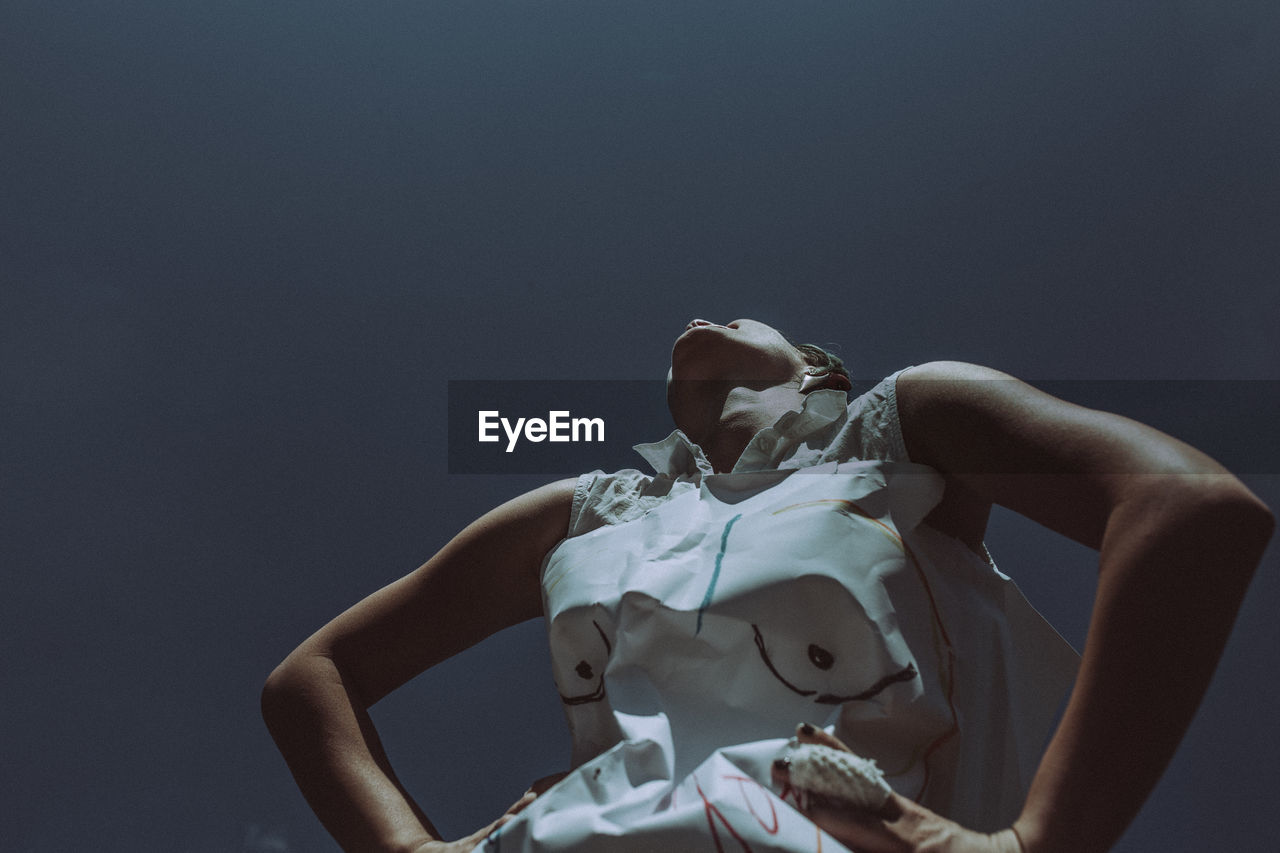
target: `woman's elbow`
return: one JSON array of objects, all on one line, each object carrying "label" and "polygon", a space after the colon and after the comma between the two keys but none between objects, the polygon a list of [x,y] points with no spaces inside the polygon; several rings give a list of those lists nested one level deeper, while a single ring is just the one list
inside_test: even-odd
[{"label": "woman's elbow", "polygon": [[288,659],[276,667],[265,680],[260,695],[260,710],[267,728],[274,734],[285,717],[289,715],[289,708],[294,704],[298,691],[295,679],[291,673]]},{"label": "woman's elbow", "polygon": [[1136,478],[1126,500],[1115,507],[1108,525],[1108,534],[1117,541],[1144,542],[1160,551],[1161,556],[1156,565],[1191,560],[1206,568],[1212,566],[1217,577],[1229,575],[1247,578],[1252,576],[1274,531],[1275,519],[1272,510],[1237,478],[1224,471],[1167,472],[1161,475]]},{"label": "woman's elbow", "polygon": [[290,655],[272,671],[265,681],[260,696],[260,708],[263,719],[271,733],[279,739],[278,734],[305,713],[310,702],[318,698],[324,683],[329,680],[324,670],[326,665],[331,669],[333,664],[326,658],[309,654],[302,654],[299,650]]},{"label": "woman's elbow", "polygon": [[1218,516],[1231,519],[1232,532],[1261,549],[1265,547],[1275,530],[1275,516],[1270,507],[1235,477],[1224,477],[1210,489],[1207,498]]},{"label": "woman's elbow", "polygon": [[1275,532],[1276,521],[1274,513],[1264,502],[1251,492],[1246,489],[1248,499],[1245,503],[1244,513],[1248,532],[1255,542],[1259,560]]},{"label": "woman's elbow", "polygon": [[1234,476],[1220,474],[1183,487],[1184,499],[1190,510],[1181,520],[1186,529],[1212,533],[1222,560],[1219,564],[1223,569],[1236,568],[1245,575],[1252,575],[1275,530],[1275,517],[1271,508]]}]

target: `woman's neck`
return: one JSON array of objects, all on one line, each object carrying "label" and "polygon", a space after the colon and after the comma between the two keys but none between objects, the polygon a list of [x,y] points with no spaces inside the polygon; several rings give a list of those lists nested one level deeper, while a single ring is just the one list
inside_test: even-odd
[{"label": "woman's neck", "polygon": [[738,386],[728,389],[724,395],[710,398],[715,405],[709,407],[703,420],[707,427],[697,435],[688,436],[701,447],[717,473],[731,471],[752,438],[760,431],[774,425],[785,412],[802,410],[804,399],[796,384],[782,384],[759,389]]}]

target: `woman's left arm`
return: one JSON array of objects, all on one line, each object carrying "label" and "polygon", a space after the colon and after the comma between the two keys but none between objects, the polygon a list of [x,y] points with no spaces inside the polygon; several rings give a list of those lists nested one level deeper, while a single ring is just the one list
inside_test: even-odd
[{"label": "woman's left arm", "polygon": [[[982,500],[1005,506],[1099,551],[1099,584],[1078,679],[1062,720],[1040,764],[1015,830],[1028,853],[1106,851],[1119,839],[1170,761],[1211,679],[1239,606],[1275,525],[1271,511],[1236,478],[1203,453],[1171,437],[1129,419],[1068,404],[997,371],[958,362],[934,362],[903,372],[896,385],[901,421],[911,458],[932,466]],[[923,845],[906,849],[948,849]]]}]

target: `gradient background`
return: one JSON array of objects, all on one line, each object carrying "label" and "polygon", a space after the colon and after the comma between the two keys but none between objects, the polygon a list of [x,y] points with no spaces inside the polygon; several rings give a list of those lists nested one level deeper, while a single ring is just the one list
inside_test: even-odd
[{"label": "gradient background", "polygon": [[[992,365],[1028,379],[1280,379],[1275,326],[1280,313],[1280,7],[1270,1],[714,2],[209,2],[0,0],[0,682],[0,847],[17,851],[332,851],[257,717],[258,690],[269,670],[303,637],[362,596],[415,567],[474,516],[547,477],[448,475],[444,439],[448,379],[653,379],[664,375],[671,341],[691,317],[762,319],[803,340],[837,343],[856,376],[878,377],[911,363],[949,357]],[[536,777],[563,767],[568,747],[537,621],[506,632],[421,677],[374,709],[401,775],[445,833],[462,834],[494,817]],[[1124,851],[1270,850],[1280,781],[1276,547],[1254,584],[1210,695],[1172,767],[1120,847]],[[1082,637],[1093,580],[1091,552],[999,513],[988,538],[999,563],[1071,640]],[[635,404],[652,439],[669,431],[660,398]],[[1245,478],[1275,508],[1280,478],[1264,464]]]}]

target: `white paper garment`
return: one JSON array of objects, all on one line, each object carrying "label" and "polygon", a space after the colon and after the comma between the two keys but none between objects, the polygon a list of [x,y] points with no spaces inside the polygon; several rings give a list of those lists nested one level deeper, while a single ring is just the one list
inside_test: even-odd
[{"label": "white paper garment", "polygon": [[844,849],[785,801],[771,785],[769,767],[799,722],[827,726],[858,753],[876,761],[895,790],[978,830],[998,829],[1015,817],[1059,700],[1074,674],[1075,655],[995,567],[953,539],[919,523],[941,496],[942,478],[930,468],[905,462],[856,461],[803,468],[709,475],[684,485],[641,516],[565,540],[544,564],[543,587],[555,680],[573,736],[573,772],[487,842],[489,851],[831,851]]}]

